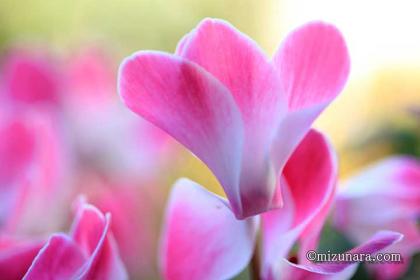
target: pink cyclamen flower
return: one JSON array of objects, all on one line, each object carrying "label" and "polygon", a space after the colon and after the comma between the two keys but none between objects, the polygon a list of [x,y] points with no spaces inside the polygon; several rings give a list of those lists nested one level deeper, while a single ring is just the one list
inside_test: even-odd
[{"label": "pink cyclamen flower", "polygon": [[331,25],[320,22],[312,22],[297,29],[287,37],[272,59],[267,58],[255,43],[228,23],[221,20],[205,19],[179,43],[175,54],[152,51],[141,51],[126,59],[120,67],[119,78],[119,91],[126,105],[133,111],[167,132],[200,158],[213,172],[223,187],[236,217],[243,218],[282,206],[281,195],[279,191],[279,176],[288,158],[309,129],[312,123],[321,112],[339,93],[345,84],[349,70],[349,58],[344,40],[338,30]]},{"label": "pink cyclamen flower", "polygon": [[60,200],[67,190],[62,183],[65,176],[68,159],[66,155],[66,149],[58,123],[49,111],[38,110],[33,112],[13,111],[1,111],[0,116],[0,133],[2,137],[0,144],[0,232],[11,234],[33,232],[44,232],[54,229],[60,217],[56,214],[60,211],[52,212],[45,211],[48,208],[58,206]]},{"label": "pink cyclamen flower", "polygon": [[157,224],[154,219],[160,215],[160,210],[164,204],[163,192],[163,188],[159,188],[156,183],[137,181],[133,183],[101,181],[99,182],[87,182],[85,180],[81,183],[85,191],[88,185],[89,190],[87,195],[92,202],[103,212],[109,212],[112,216],[112,222],[111,229],[119,249],[120,255],[126,267],[131,279],[151,279],[156,273],[155,269],[158,238],[159,237]]},{"label": "pink cyclamen flower", "polygon": [[59,233],[52,235],[33,261],[29,269],[23,279],[28,280],[34,279],[38,280],[49,279],[53,278],[58,279],[102,280],[127,279],[127,275],[124,267],[120,259],[116,245],[110,229],[111,218],[109,214],[104,214],[92,205],[80,203],[74,223],[69,234]]},{"label": "pink cyclamen flower", "polygon": [[338,194],[334,215],[335,226],[344,233],[354,242],[358,242],[379,229],[396,230],[405,235],[404,240],[388,249],[389,252],[401,253],[404,259],[403,263],[391,263],[378,266],[373,265],[369,267],[378,279],[399,279],[407,269],[412,255],[420,251],[420,233],[417,223],[420,212],[420,164],[418,160],[407,156],[398,156],[388,158],[372,165],[355,176],[346,181]]},{"label": "pink cyclamen flower", "polygon": [[22,105],[51,104],[57,104],[60,98],[61,82],[60,76],[55,66],[48,57],[38,53],[33,53],[22,51],[15,51],[8,57],[1,69],[2,71],[2,98],[11,101],[11,105],[15,106]]},{"label": "pink cyclamen flower", "polygon": [[[139,170],[143,171],[143,176],[150,175],[151,178],[157,170],[160,163],[159,159],[167,157],[157,157],[156,154],[170,156],[171,147],[167,143],[170,137],[159,129],[144,120],[137,117],[118,103],[115,94],[116,80],[116,66],[112,62],[112,57],[103,50],[95,48],[88,48],[80,51],[69,58],[65,70],[65,95],[63,95],[63,104],[71,133],[76,139],[79,152],[89,159],[99,157],[103,158],[101,168],[105,168],[107,173],[113,172],[126,178],[138,173]],[[102,152],[107,149],[107,153]]]},{"label": "pink cyclamen flower", "polygon": [[[233,277],[245,268],[249,262],[253,252],[259,223],[261,223],[261,278],[266,280],[279,279],[312,279],[349,279],[355,271],[357,265],[352,263],[337,265],[327,265],[313,264],[305,260],[306,251],[317,248],[319,234],[335,194],[337,170],[335,157],[330,145],[320,133],[311,130],[299,145],[286,164],[282,176],[284,196],[284,208],[267,212],[262,215],[240,220],[236,219],[226,200],[209,192],[197,184],[186,179],[179,180],[175,185],[171,194],[166,213],[165,227],[162,233],[160,259],[163,279],[227,279]],[[401,238],[400,234],[393,232],[383,232],[375,235],[363,244],[352,251],[362,253],[375,253],[396,242]],[[297,241],[300,245],[296,264],[287,261],[292,247]]]}]

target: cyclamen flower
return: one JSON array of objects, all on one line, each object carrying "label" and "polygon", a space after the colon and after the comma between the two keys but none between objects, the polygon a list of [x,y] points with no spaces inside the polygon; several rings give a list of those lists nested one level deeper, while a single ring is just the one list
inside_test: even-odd
[{"label": "cyclamen flower", "polygon": [[[306,260],[306,252],[317,248],[319,234],[335,195],[337,168],[335,157],[329,144],[321,134],[311,130],[305,137],[287,162],[282,175],[284,198],[284,208],[270,211],[262,215],[242,220],[236,219],[226,200],[209,192],[197,184],[186,179],[179,180],[173,188],[167,208],[165,226],[162,236],[161,251],[161,265],[163,278],[172,280],[183,279],[229,279],[236,275],[248,265],[252,255],[260,221],[262,244],[260,255],[261,279],[268,280],[315,279],[319,280],[336,279],[350,279],[357,267],[357,263],[333,264],[314,264]],[[394,232],[379,232],[359,246],[349,252],[355,253],[373,254],[400,240],[402,235]],[[297,241],[300,245],[296,263],[291,263],[288,259],[292,247]]]},{"label": "cyclamen flower", "polygon": [[52,228],[57,221],[57,215],[45,215],[47,207],[57,206],[65,187],[61,185],[64,175],[67,161],[65,156],[66,150],[56,121],[49,113],[41,110],[37,112],[9,112],[5,110],[0,115],[0,134],[3,138],[0,142],[0,233],[44,232]]},{"label": "cyclamen flower", "polygon": [[404,240],[388,249],[389,253],[402,253],[403,263],[389,263],[378,266],[374,265],[368,266],[378,279],[397,279],[403,275],[410,263],[411,256],[420,250],[420,232],[417,223],[420,212],[420,164],[417,159],[406,156],[399,156],[386,159],[372,165],[355,176],[346,181],[338,194],[334,215],[335,226],[354,242],[359,242],[379,229],[396,230],[404,235]]},{"label": "cyclamen flower", "polygon": [[273,208],[281,207],[282,203],[279,180],[285,163],[309,129],[312,123],[321,112],[339,93],[345,84],[349,70],[348,52],[343,38],[336,28],[326,23],[315,22],[304,25],[290,34],[280,47],[272,59],[267,58],[254,42],[229,24],[221,20],[205,19],[192,31],[181,40],[174,55],[155,51],[141,51],[126,59],[120,67],[119,80],[119,91],[125,103],[130,109],[170,134],[202,160],[211,169],[222,185],[236,217],[242,218],[261,213]]},{"label": "cyclamen flower", "polygon": [[49,58],[41,54],[21,51],[14,51],[6,60],[2,68],[2,97],[10,102],[13,106],[28,105],[30,106],[44,104],[56,105],[60,102],[61,78],[57,70],[51,62]]},{"label": "cyclamen flower", "polygon": [[127,275],[124,267],[120,259],[115,241],[110,230],[111,218],[109,214],[103,214],[92,205],[81,203],[78,209],[76,217],[73,225],[70,234],[59,233],[52,235],[33,261],[29,269],[23,279],[28,280],[34,279],[35,280],[51,279],[52,275],[56,279],[69,279],[102,280],[127,279]]}]

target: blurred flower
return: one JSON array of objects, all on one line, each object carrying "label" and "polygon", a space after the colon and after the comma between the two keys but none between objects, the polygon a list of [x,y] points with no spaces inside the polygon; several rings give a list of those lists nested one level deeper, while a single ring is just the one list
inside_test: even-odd
[{"label": "blurred flower", "polygon": [[30,240],[23,240],[11,237],[1,236],[0,239],[0,274],[2,280],[11,280],[22,279],[26,272],[30,266],[33,260],[43,246],[44,242],[36,239]]},{"label": "blurred flower", "polygon": [[326,106],[338,95],[345,83],[349,70],[349,60],[345,43],[339,32],[333,26],[318,22],[308,24],[291,33],[279,49],[271,62],[253,41],[224,21],[206,19],[180,41],[175,55],[158,52],[138,52],[124,61],[120,69],[119,84],[120,93],[127,106],[133,111],[167,132],[184,145],[208,165],[222,185],[236,216],[242,218],[280,207],[282,202],[277,180],[288,158],[309,129],[311,124]]},{"label": "blurred flower", "polygon": [[[197,184],[186,179],[180,180],[175,184],[169,200],[166,215],[165,229],[162,234],[161,259],[162,274],[165,279],[227,279],[233,277],[247,266],[253,253],[260,217],[262,222],[261,279],[347,279],[351,277],[357,265],[353,263],[339,264],[313,264],[304,258],[308,249],[316,249],[319,233],[333,200],[337,172],[335,158],[330,146],[322,135],[311,130],[297,148],[287,163],[282,176],[284,192],[284,208],[270,211],[262,215],[242,220],[236,219],[227,201],[207,191]],[[356,253],[375,253],[398,241],[402,236],[394,232],[382,232],[375,235],[364,244],[350,251]],[[300,246],[297,265],[287,261],[292,247],[299,238]],[[301,176],[301,170],[308,172],[309,176]]]},{"label": "blurred flower", "polygon": [[138,118],[133,114],[125,109],[119,101],[115,93],[116,79],[115,65],[112,63],[111,56],[104,51],[96,48],[88,48],[79,51],[77,55],[71,56],[65,69],[66,85],[64,99],[64,106],[69,128],[73,137],[75,146],[79,149],[81,165],[95,165],[108,174],[112,173],[123,178],[127,178],[140,171],[144,172],[142,176],[153,178],[160,164],[171,157],[171,146],[168,140],[168,136],[155,127]]},{"label": "blurred flower", "polygon": [[110,230],[111,216],[108,214],[103,214],[97,209],[94,206],[81,202],[78,208],[75,220],[69,235],[61,233],[53,234],[44,246],[39,252],[23,279],[34,279],[38,280],[45,279],[50,279],[53,274],[55,279],[107,279],[111,280],[116,279],[128,279],[123,265],[119,257],[118,250]]},{"label": "blurred flower", "polygon": [[359,242],[379,229],[396,230],[404,235],[403,241],[386,249],[390,252],[397,252],[402,254],[404,262],[397,264],[384,264],[380,266],[374,265],[369,266],[378,279],[399,279],[407,269],[410,263],[411,256],[420,250],[420,232],[417,225],[417,220],[420,215],[420,164],[417,159],[405,156],[387,158],[369,167],[345,182],[338,195],[334,215],[334,222],[337,228],[344,233],[354,242]]},{"label": "blurred flower", "polygon": [[[17,113],[4,112],[0,118],[0,132],[2,136],[0,143],[0,184],[2,191],[0,195],[0,232],[19,233],[47,232],[58,227],[60,217],[59,204],[66,189],[62,181],[68,168],[66,151],[64,147],[59,128],[54,118],[46,112],[23,112]],[[51,207],[58,207],[55,212],[45,211]]]},{"label": "blurred flower", "polygon": [[104,178],[97,178],[85,178],[80,184],[83,188],[78,189],[76,193],[84,191],[91,202],[104,212],[109,212],[112,216],[112,223],[111,228],[120,252],[121,257],[126,267],[131,279],[150,279],[157,274],[156,263],[156,256],[161,212],[160,210],[164,205],[164,188],[155,182],[141,182],[141,179],[135,181],[140,185],[134,185],[134,183],[118,182],[113,182]]},{"label": "blurred flower", "polygon": [[2,68],[2,98],[10,100],[10,104],[15,106],[52,105],[58,105],[60,98],[61,82],[60,77],[54,64],[49,57],[39,53],[35,53],[16,50],[6,58]]}]

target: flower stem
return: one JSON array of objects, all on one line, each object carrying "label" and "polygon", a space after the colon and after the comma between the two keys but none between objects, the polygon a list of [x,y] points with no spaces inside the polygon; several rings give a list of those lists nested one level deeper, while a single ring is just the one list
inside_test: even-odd
[{"label": "flower stem", "polygon": [[260,245],[259,238],[257,238],[256,242],[255,247],[251,261],[250,268],[251,279],[254,280],[260,280],[261,271],[260,264]]}]

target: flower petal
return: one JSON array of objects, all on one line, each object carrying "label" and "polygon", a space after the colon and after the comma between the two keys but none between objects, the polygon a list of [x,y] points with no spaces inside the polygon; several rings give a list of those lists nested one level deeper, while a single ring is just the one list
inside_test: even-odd
[{"label": "flower petal", "polygon": [[331,102],[343,88],[348,76],[350,63],[346,44],[340,32],[332,25],[321,22],[311,22],[297,29],[288,36],[280,47],[274,57],[273,62],[277,66],[282,83],[282,87],[288,98],[288,104],[289,110],[294,111],[319,104],[323,104]]},{"label": "flower petal", "polygon": [[[291,263],[285,260],[283,262],[283,266],[280,277],[273,279],[294,279],[298,280],[309,279],[319,280],[346,279],[350,279],[357,267],[357,262],[355,261],[336,263],[320,263],[303,265]],[[383,250],[389,246],[400,241],[403,236],[399,233],[388,231],[380,231],[363,244],[347,252],[353,255],[358,254],[370,254],[371,256]]]},{"label": "flower petal", "polygon": [[16,52],[10,56],[3,67],[3,80],[4,90],[7,96],[16,104],[35,104],[40,102],[45,103],[57,103],[59,97],[60,83],[58,75],[54,68],[48,60],[40,55],[22,52]]},{"label": "flower petal", "polygon": [[34,240],[23,241],[9,238],[2,237],[0,240],[0,271],[1,279],[5,280],[9,280],[22,279],[26,272],[30,266],[33,260],[43,245],[43,242],[38,241]]},{"label": "flower petal", "polygon": [[405,237],[403,241],[391,247],[389,251],[401,253],[404,258],[404,263],[392,264],[385,264],[380,266],[368,266],[379,279],[395,279],[400,277],[406,270],[410,262],[411,256],[420,250],[420,232],[417,225],[417,220],[420,213],[420,165],[417,159],[406,156],[398,156],[388,158],[372,165],[344,183],[338,194],[333,219],[335,226],[354,242],[360,242],[373,233],[381,229],[400,231]]},{"label": "flower petal", "polygon": [[227,279],[234,276],[244,269],[250,260],[254,247],[257,225],[257,217],[244,220],[237,220],[227,205],[226,201],[207,191],[196,183],[186,179],[181,179],[175,185],[171,194],[166,214],[166,221],[161,242],[161,266],[164,279]]},{"label": "flower petal", "polygon": [[127,275],[118,254],[118,251],[112,236],[109,231],[110,221],[110,215],[104,215],[92,205],[80,203],[78,208],[78,212],[74,222],[71,235],[55,234],[38,254],[27,273],[24,279],[50,279],[52,275],[59,275],[59,279],[66,279],[93,280],[106,279],[110,280],[117,279],[127,279]]},{"label": "flower petal", "polygon": [[262,214],[263,232],[263,273],[269,274],[267,269],[280,262],[280,259],[286,257],[288,252],[295,241],[301,236],[305,247],[311,248],[317,242],[318,236],[332,202],[335,191],[337,172],[337,163],[335,155],[331,146],[325,137],[320,133],[311,129],[289,159],[283,171],[282,181],[280,183],[284,196],[284,207]]},{"label": "flower petal", "polygon": [[244,124],[245,141],[242,161],[241,184],[240,188],[243,207],[243,212],[241,216],[245,217],[263,212],[270,208],[276,182],[269,157],[271,143],[280,120],[285,115],[287,102],[281,90],[279,76],[274,67],[258,46],[252,40],[225,21],[214,19],[205,19],[189,34],[182,39],[177,48],[177,54],[200,65],[225,85],[233,96],[240,110]]},{"label": "flower petal", "polygon": [[64,234],[54,234],[49,240],[45,246],[40,251],[23,279],[26,280],[46,280],[51,279],[52,275],[58,279],[74,279],[78,271],[86,260],[86,256],[75,242],[71,238]]},{"label": "flower petal", "polygon": [[92,205],[86,204],[79,207],[77,216],[71,231],[71,235],[73,239],[79,246],[82,252],[89,257],[83,268],[79,273],[80,279],[126,279],[127,275],[124,267],[120,259],[115,241],[110,230],[110,214],[104,215]]},{"label": "flower petal", "polygon": [[184,145],[206,163],[220,181],[236,213],[240,213],[239,188],[239,181],[243,135],[242,123],[239,112],[230,93],[222,84],[200,67],[179,57],[157,52],[140,52],[122,62],[119,77],[119,88],[121,96],[128,107],[133,111],[167,132]]},{"label": "flower petal", "polygon": [[292,32],[285,40],[273,58],[273,62],[277,67],[282,84],[282,92],[287,96],[289,113],[278,128],[277,135],[273,149],[275,165],[277,170],[281,170],[287,159],[308,130],[315,119],[322,111],[340,92],[344,86],[348,76],[350,63],[346,44],[341,34],[334,26],[321,22],[313,22],[305,25]]},{"label": "flower petal", "polygon": [[23,175],[29,166],[33,157],[35,148],[34,133],[29,124],[21,118],[0,119],[0,134],[2,137],[2,141],[0,141],[0,185],[3,190],[15,181],[19,175]]}]

